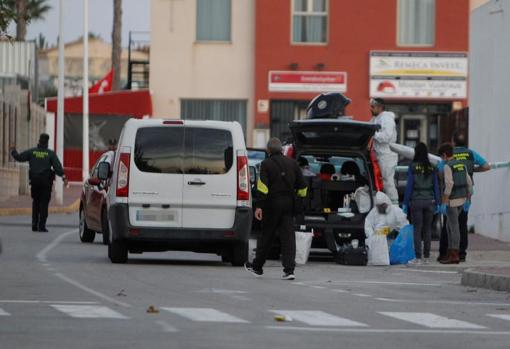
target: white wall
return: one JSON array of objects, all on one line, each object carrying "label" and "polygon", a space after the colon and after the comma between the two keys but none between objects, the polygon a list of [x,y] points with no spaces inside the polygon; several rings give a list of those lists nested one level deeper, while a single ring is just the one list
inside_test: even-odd
[{"label": "white wall", "polygon": [[[470,35],[470,90],[469,101],[470,105],[469,128],[470,147],[476,150],[490,162],[505,161],[510,161],[510,1],[499,1],[493,0],[471,12]],[[470,214],[471,223],[475,224],[476,232],[488,236],[510,242],[510,169],[506,168],[475,175],[476,192]]]},{"label": "white wall", "polygon": [[152,94],[154,117],[180,118],[180,98],[226,99],[239,99],[248,100],[247,113],[248,137],[250,142],[254,121],[254,108],[253,104],[254,88],[254,33],[255,5],[254,0],[232,0],[232,12],[231,43],[196,43],[196,0],[151,0],[151,26],[150,87]]}]

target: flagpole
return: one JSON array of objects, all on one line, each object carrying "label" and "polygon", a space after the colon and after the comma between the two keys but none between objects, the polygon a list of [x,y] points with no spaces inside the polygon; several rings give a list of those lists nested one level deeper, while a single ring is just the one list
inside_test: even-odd
[{"label": "flagpole", "polygon": [[[64,149],[63,151],[64,143],[64,45],[63,16],[64,18],[63,0],[59,0],[59,29],[58,52],[58,87],[57,110],[57,132],[56,147],[57,155],[64,166]],[[57,177],[55,185],[56,197],[57,204],[62,205],[63,203],[63,182],[61,178]]]},{"label": "flagpole", "polygon": [[88,0],[83,0],[83,32],[84,30],[83,39],[83,113],[83,133],[82,156],[82,179],[84,182],[87,180],[89,172],[89,101],[89,88],[88,84],[89,80],[88,67],[88,36],[89,38],[88,29]]}]

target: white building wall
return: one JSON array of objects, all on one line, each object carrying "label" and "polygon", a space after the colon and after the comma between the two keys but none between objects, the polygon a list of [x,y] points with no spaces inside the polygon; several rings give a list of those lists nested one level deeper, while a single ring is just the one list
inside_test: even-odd
[{"label": "white building wall", "polygon": [[232,0],[231,43],[196,42],[196,0],[151,0],[151,43],[150,66],[150,88],[152,95],[154,117],[180,118],[180,99],[240,99],[248,101],[247,108],[248,142],[250,144],[254,121],[254,42],[255,0]]},{"label": "white building wall", "polygon": [[[493,0],[488,3],[474,10],[471,15],[470,32],[470,93],[469,98],[470,104],[469,133],[470,147],[476,150],[490,162],[506,161],[510,160],[510,63],[510,1]],[[476,232],[491,237],[510,242],[510,168],[505,168],[475,175],[476,192],[470,216],[471,222],[475,224]]]}]

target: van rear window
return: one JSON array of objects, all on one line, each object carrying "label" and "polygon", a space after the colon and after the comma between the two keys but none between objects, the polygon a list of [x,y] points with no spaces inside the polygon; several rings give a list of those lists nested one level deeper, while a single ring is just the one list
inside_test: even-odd
[{"label": "van rear window", "polygon": [[232,136],[230,132],[226,130],[186,127],[149,127],[138,129],[135,142],[135,163],[139,170],[145,172],[183,174],[223,174],[228,172],[232,166],[234,157]]},{"label": "van rear window", "polygon": [[231,132],[226,130],[200,128],[186,128],[185,135],[185,147],[184,174],[223,174],[229,171],[233,164],[233,144]]},{"label": "van rear window", "polygon": [[143,172],[162,173],[169,173],[178,174],[182,173],[184,150],[184,128],[180,127],[149,127],[147,128],[141,128],[137,131],[135,143],[135,154],[134,161],[139,170]]}]

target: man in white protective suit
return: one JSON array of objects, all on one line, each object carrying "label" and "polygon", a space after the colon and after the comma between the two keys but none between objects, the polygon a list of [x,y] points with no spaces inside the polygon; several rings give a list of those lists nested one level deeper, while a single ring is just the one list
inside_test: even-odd
[{"label": "man in white protective suit", "polygon": [[399,230],[404,226],[409,224],[406,214],[397,206],[392,204],[392,203],[388,196],[382,192],[377,192],[375,199],[375,207],[373,207],[367,216],[365,222],[365,234],[368,239],[375,234],[378,235],[386,235],[395,230]]},{"label": "man in white protective suit", "polygon": [[395,143],[397,138],[397,133],[396,129],[395,116],[394,112],[385,111],[385,107],[384,100],[380,98],[373,98],[370,102],[370,109],[373,117],[372,122],[381,126],[380,130],[376,132],[373,138],[373,146],[381,172],[384,187],[383,190],[389,197],[392,203],[398,205],[398,194],[395,182],[395,171],[398,161],[398,154],[394,153],[390,148],[390,143]]}]

